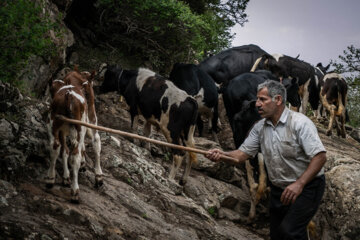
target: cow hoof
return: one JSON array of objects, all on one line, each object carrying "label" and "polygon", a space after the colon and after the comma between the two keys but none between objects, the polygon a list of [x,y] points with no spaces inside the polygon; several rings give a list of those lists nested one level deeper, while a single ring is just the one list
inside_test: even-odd
[{"label": "cow hoof", "polygon": [[47,177],[45,178],[46,188],[50,189],[51,188],[52,188],[55,182],[55,178],[51,178]]},{"label": "cow hoof", "polygon": [[97,188],[102,186],[103,184],[103,175],[96,175],[95,178],[95,187],[97,187]]},{"label": "cow hoof", "polygon": [[64,178],[63,180],[63,184],[62,182],[63,186],[68,187],[70,187],[71,182],[70,178]]},{"label": "cow hoof", "polygon": [[75,189],[75,193],[72,189],[71,192],[71,203],[79,204],[80,200],[79,195],[79,189],[77,189],[76,191]]}]

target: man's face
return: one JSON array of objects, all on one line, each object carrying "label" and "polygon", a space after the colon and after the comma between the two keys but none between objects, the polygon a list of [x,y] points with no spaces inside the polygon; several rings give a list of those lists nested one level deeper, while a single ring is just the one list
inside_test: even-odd
[{"label": "man's face", "polygon": [[273,115],[276,111],[277,106],[277,102],[276,97],[278,96],[275,97],[275,101],[272,101],[271,97],[268,94],[268,90],[266,87],[257,92],[257,97],[256,106],[258,110],[259,115],[263,118],[269,118],[273,116]]}]

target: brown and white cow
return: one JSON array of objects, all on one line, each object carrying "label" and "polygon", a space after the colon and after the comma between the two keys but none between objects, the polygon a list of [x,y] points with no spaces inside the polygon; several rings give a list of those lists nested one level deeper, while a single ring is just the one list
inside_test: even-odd
[{"label": "brown and white cow", "polygon": [[[81,165],[82,151],[84,144],[84,140],[86,132],[86,128],[82,126],[78,125],[69,124],[57,118],[56,115],[63,115],[67,117],[85,122],[87,119],[87,104],[81,88],[66,84],[60,81],[54,81],[51,88],[53,96],[48,122],[48,126],[50,142],[50,165],[47,176],[45,180],[48,188],[52,186],[55,182],[55,178],[56,174],[55,169],[56,162],[61,150],[63,163],[63,183],[66,185],[70,184],[70,172],[68,168],[68,159],[70,163],[72,172],[71,189],[71,201],[75,202],[79,202],[79,196],[78,173]],[[69,138],[71,144],[70,149],[67,143],[67,138]]]},{"label": "brown and white cow", "polygon": [[[102,185],[102,171],[100,163],[101,140],[97,130],[87,128],[68,124],[54,117],[57,115],[63,115],[69,118],[91,123],[97,125],[97,119],[94,101],[94,93],[92,85],[92,80],[96,72],[91,73],[85,72],[79,72],[76,67],[75,70],[68,73],[63,80],[54,80],[50,89],[52,100],[48,126],[50,138],[51,154],[51,162],[50,167],[46,181],[48,187],[51,187],[55,181],[55,166],[56,160],[61,150],[64,172],[63,181],[65,185],[70,184],[69,172],[67,162],[69,155],[69,150],[71,153],[79,151],[80,156],[71,154],[70,164],[76,164],[73,169],[72,192],[72,201],[78,202],[79,198],[78,194],[79,190],[77,177],[78,173],[77,164],[78,158],[80,158],[80,165],[85,164],[85,147],[84,138],[86,133],[90,136],[95,154],[95,174],[96,186]],[[67,136],[70,137],[71,147],[70,151],[66,141]],[[58,144],[62,147],[58,150]]]},{"label": "brown and white cow", "polygon": [[[135,70],[125,70],[118,66],[107,66],[103,82],[100,91],[104,93],[112,91],[118,91],[125,99],[130,108],[132,129],[136,129],[138,122],[138,118],[140,114],[146,119],[144,130],[144,134],[147,138],[151,132],[151,125],[154,125],[161,130],[168,142],[175,144],[183,144],[190,147],[194,147],[195,143],[193,139],[198,111],[198,106],[196,100],[184,91],[178,88],[170,81],[148,69],[142,68]],[[173,161],[169,177],[172,181],[175,177],[177,172],[181,165],[185,152],[172,149]],[[192,163],[196,162],[196,154],[190,152],[187,161],[186,167],[180,183],[184,185],[190,172]]]},{"label": "brown and white cow", "polygon": [[[346,115],[347,93],[348,88],[346,82],[342,76],[336,73],[332,72],[333,73],[328,73],[324,75],[323,81],[323,85],[320,92],[320,99],[323,106],[330,114],[329,124],[326,133],[329,137],[332,133],[332,130],[334,122],[337,129],[338,136],[346,137],[345,124],[347,116]],[[340,127],[337,118],[338,116],[340,121],[341,126]]]},{"label": "brown and white cow", "polygon": [[[95,107],[95,97],[93,89],[93,81],[95,74],[95,70],[91,73],[85,71],[81,72],[78,71],[77,67],[75,67],[74,70],[67,74],[64,79],[65,84],[75,86],[81,88],[86,100],[87,104],[87,122],[97,126],[97,117]],[[87,136],[91,138],[92,144],[93,149],[95,153],[95,178],[96,186],[102,185],[103,180],[102,179],[103,174],[102,171],[100,161],[101,144],[101,140],[98,131],[94,129],[87,128]],[[82,163],[86,162],[85,161],[85,145],[83,151]]]}]

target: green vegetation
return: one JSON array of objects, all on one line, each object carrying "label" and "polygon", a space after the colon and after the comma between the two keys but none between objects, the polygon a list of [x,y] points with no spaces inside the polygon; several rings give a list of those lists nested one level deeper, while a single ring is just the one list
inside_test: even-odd
[{"label": "green vegetation", "polygon": [[246,14],[244,13],[248,0],[227,1],[213,0],[192,1],[164,0],[124,0],[120,1],[104,0],[99,0],[97,6],[98,10],[101,14],[98,31],[102,36],[102,40],[115,49],[119,49],[127,55],[137,59],[143,63],[150,63],[153,68],[161,72],[167,72],[175,62],[193,62],[195,59],[200,60],[208,53],[214,53],[229,47],[233,36],[230,32],[230,28],[237,23],[243,24],[246,20]]},{"label": "green vegetation", "polygon": [[38,1],[36,2],[28,0],[3,0],[0,4],[0,45],[1,49],[0,62],[0,80],[2,81],[11,83],[17,86],[22,84],[16,79],[19,73],[27,63],[30,57],[34,55],[38,56],[47,57],[55,53],[55,46],[51,41],[49,34],[50,29],[56,29],[55,25],[50,21],[49,16],[45,13],[43,13],[43,1]]},{"label": "green vegetation", "polygon": [[360,104],[359,106],[360,99],[360,48],[356,48],[352,45],[347,47],[347,50],[343,50],[343,55],[339,55],[339,61],[331,61],[332,66],[334,66],[336,70],[335,71],[342,74],[346,81],[348,85],[348,102],[347,109],[349,114],[350,120],[350,125],[356,127],[360,127]]},{"label": "green vegetation", "polygon": [[210,207],[209,209],[208,207],[208,212],[211,216],[215,216],[216,212],[216,207]]}]

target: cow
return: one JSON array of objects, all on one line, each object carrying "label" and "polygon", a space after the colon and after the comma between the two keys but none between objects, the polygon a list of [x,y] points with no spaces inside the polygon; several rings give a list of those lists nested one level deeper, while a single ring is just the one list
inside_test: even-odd
[{"label": "cow", "polygon": [[[97,126],[97,118],[95,106],[95,96],[93,88],[93,81],[95,74],[95,70],[91,73],[86,71],[80,72],[76,65],[73,71],[68,73],[63,80],[65,84],[75,86],[82,90],[86,100],[87,104],[87,122]],[[95,184],[97,187],[103,185],[103,173],[101,167],[100,157],[101,147],[101,140],[99,135],[98,130],[89,128],[87,128],[86,132],[88,137],[90,137],[95,155],[95,161],[94,165],[95,167]],[[83,166],[85,163],[85,158],[86,154],[85,149],[85,145],[82,150],[83,154],[82,161],[81,161]]]},{"label": "cow", "polygon": [[306,112],[306,108],[309,102],[313,110],[315,111],[318,109],[319,101],[319,88],[316,87],[315,72],[314,67],[310,64],[304,61],[286,55],[280,54],[273,54],[271,58],[268,55],[264,55],[257,59],[254,65],[252,70],[261,69],[265,69],[270,71],[276,74],[286,78],[297,78],[299,87],[299,94],[301,98],[301,107],[296,109],[304,114]]},{"label": "cow", "polygon": [[[242,110],[249,108],[245,105],[250,102],[256,100],[257,88],[258,85],[268,79],[277,81],[281,81],[277,77],[270,72],[265,70],[257,70],[256,72],[252,72],[246,73],[241,74],[230,81],[228,86],[224,89],[223,95],[224,103],[228,119],[231,127],[233,131],[237,133],[234,137],[235,146],[239,146],[243,141],[249,129],[252,125],[244,124],[249,127],[241,126],[236,132],[235,129],[234,120],[235,114],[239,113]],[[287,90],[288,96],[287,100],[293,105],[300,105],[300,98],[297,92],[298,92],[299,87],[296,79],[283,79],[283,84]],[[254,123],[255,119],[250,122]],[[243,113],[244,117],[247,114]],[[245,118],[240,116],[238,117]]]},{"label": "cow", "polygon": [[[338,136],[346,137],[345,124],[347,117],[346,109],[347,99],[347,92],[348,88],[346,82],[342,76],[334,72],[330,72],[325,75],[323,79],[323,86],[321,87],[320,96],[321,102],[324,108],[329,112],[330,116],[328,127],[326,133],[329,137],[332,133],[332,130],[334,122],[336,127]],[[340,121],[341,126],[340,127],[337,118],[338,116]]]},{"label": "cow", "polygon": [[[231,48],[223,51],[217,54],[207,58],[201,62],[200,61],[199,68],[201,69],[211,76],[216,83],[221,84],[227,85],[230,80],[239,75],[243,73],[250,72],[257,59],[267,55],[268,58],[272,58],[272,56],[258,46],[251,44]],[[262,63],[258,64],[258,69],[262,69],[261,68]]]},{"label": "cow", "polygon": [[[194,136],[198,111],[198,106],[195,99],[184,91],[176,87],[172,82],[150,70],[145,68],[140,68],[136,70],[127,70],[115,65],[108,66],[105,73],[103,82],[100,88],[100,92],[104,93],[112,91],[116,91],[123,95],[130,109],[131,123],[132,128],[137,125],[140,113],[145,119],[144,134],[147,138],[151,132],[151,125],[154,125],[161,130],[168,142],[179,145],[181,141],[186,146],[195,147]],[[182,150],[172,149],[173,157],[173,161],[169,177],[170,180],[174,180],[185,154]],[[186,168],[180,182],[181,186],[185,184],[191,169],[192,163],[196,162],[196,153],[189,152]]]},{"label": "cow", "polygon": [[[257,86],[268,79],[280,81],[275,75],[268,71],[261,70],[259,71],[241,74],[230,81],[223,94],[224,103],[231,128],[232,128],[235,147],[237,148],[242,144],[253,125],[261,118],[257,111],[255,105],[257,97]],[[245,165],[247,173],[247,177],[249,185],[251,200],[251,205],[249,213],[249,219],[252,220],[255,216],[255,207],[261,199],[266,193],[266,175],[264,161],[262,155],[258,154],[259,184],[255,183],[253,171],[250,161],[246,161]],[[283,83],[287,90],[288,96],[287,100],[292,104],[297,105],[301,102],[298,93],[297,79],[283,79]]]},{"label": "cow", "polygon": [[[55,169],[56,161],[62,149],[63,170],[63,182],[66,186],[70,184],[70,173],[68,167],[68,158],[70,163],[72,172],[71,189],[71,201],[77,203],[79,202],[79,197],[78,174],[81,163],[82,152],[86,130],[84,126],[70,124],[55,117],[59,114],[77,120],[85,122],[87,121],[87,103],[85,97],[81,88],[71,85],[67,85],[63,82],[59,81],[53,81],[51,88],[53,95],[48,121],[48,130],[50,142],[50,165],[47,176],[45,180],[47,187],[52,187],[55,182]],[[71,145],[70,150],[67,141],[67,137],[69,137]]]},{"label": "cow", "polygon": [[[315,89],[315,91],[319,93],[319,97],[320,95],[320,89],[323,84],[323,78],[324,76],[327,72],[330,66],[330,64],[329,64],[325,67],[321,64],[323,63],[318,63],[314,69],[315,71],[315,81],[312,81],[310,84],[310,89]],[[321,103],[321,101],[319,101],[319,105],[316,111],[314,111],[314,117],[319,121],[320,121],[324,114],[322,113],[323,107]]]},{"label": "cow", "polygon": [[201,118],[202,115],[208,117],[209,121],[209,129],[211,132],[214,140],[218,142],[217,134],[218,130],[217,126],[218,120],[218,91],[214,81],[208,74],[203,71],[196,65],[192,64],[176,63],[173,68],[168,78],[179,88],[183,90],[188,94],[194,96],[197,101],[198,105],[198,112],[197,125],[200,138],[203,133],[203,122]]}]

